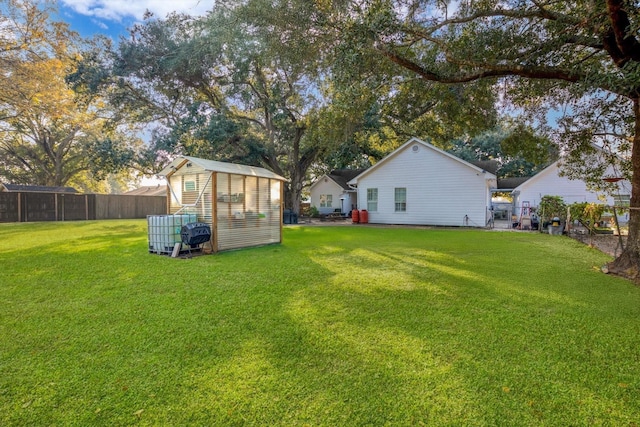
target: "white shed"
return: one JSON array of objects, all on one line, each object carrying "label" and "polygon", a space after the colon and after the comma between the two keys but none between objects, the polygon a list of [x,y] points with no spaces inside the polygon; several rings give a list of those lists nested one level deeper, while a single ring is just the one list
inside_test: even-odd
[{"label": "white shed", "polygon": [[490,217],[491,189],[496,187],[497,179],[495,175],[417,138],[413,138],[348,183],[357,187],[359,204],[359,209],[367,210],[369,223],[485,227]]},{"label": "white shed", "polygon": [[280,243],[282,238],[282,215],[283,183],[286,179],[270,171],[262,168],[183,156],[177,158],[160,173],[168,181],[168,214],[196,214],[198,222],[210,224],[212,233],[212,247],[214,252],[231,249],[275,243]]},{"label": "white shed", "polygon": [[583,180],[575,179],[570,179],[564,176],[560,176],[561,166],[561,160],[555,162],[537,174],[515,188],[512,192],[514,204],[516,210],[515,214],[520,216],[520,210],[524,204],[533,208],[537,207],[544,195],[559,196],[568,204],[587,202],[605,203],[609,205],[620,204],[629,204],[631,184],[626,180],[622,180],[617,183],[618,187],[618,193],[615,197],[591,190]]}]

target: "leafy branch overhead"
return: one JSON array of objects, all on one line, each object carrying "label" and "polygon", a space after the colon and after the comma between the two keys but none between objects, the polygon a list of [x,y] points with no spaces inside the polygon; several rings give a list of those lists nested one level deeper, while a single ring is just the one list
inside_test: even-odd
[{"label": "leafy branch overhead", "polygon": [[269,36],[266,32],[241,20],[239,12],[220,5],[204,18],[173,14],[164,19],[150,18],[133,28],[130,39],[120,41],[117,49],[112,49],[110,59],[87,69],[88,74],[75,76],[78,87],[88,87],[96,75],[103,73],[98,88],[109,93],[111,102],[125,114],[136,114],[139,120],[157,124],[153,133],[152,150],[157,153],[186,154],[265,167],[291,179],[288,205],[297,207],[307,170],[328,147],[327,143],[319,144],[307,136],[310,121],[322,106],[323,94],[318,81],[319,75],[309,53],[302,52],[295,57],[270,47],[266,40]]},{"label": "leafy branch overhead", "polygon": [[[379,68],[389,80],[407,80],[412,77],[433,84],[452,85],[490,82],[503,111],[541,130],[558,145],[565,158],[564,166],[568,175],[585,177],[594,185],[602,181],[604,168],[591,168],[587,175],[581,154],[593,150],[593,145],[610,154],[602,158],[622,176],[632,179],[631,210],[629,225],[629,245],[608,271],[640,278],[640,209],[640,190],[640,10],[634,2],[622,0],[559,2],[552,0],[507,0],[503,1],[458,1],[450,11],[448,2],[434,1],[368,1],[348,4],[330,14],[334,27],[339,22],[348,34],[341,48],[345,58],[360,58],[360,62],[386,61],[387,66]],[[546,127],[549,111],[558,116],[557,127]]]}]

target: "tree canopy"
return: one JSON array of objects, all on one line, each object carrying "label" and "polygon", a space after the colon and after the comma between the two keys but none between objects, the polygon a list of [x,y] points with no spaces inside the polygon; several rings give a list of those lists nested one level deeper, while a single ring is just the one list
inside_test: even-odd
[{"label": "tree canopy", "polygon": [[84,188],[96,188],[96,182],[105,178],[108,173],[124,170],[132,156],[131,142],[136,140],[119,129],[106,127],[107,108],[98,97],[79,97],[65,81],[81,54],[82,40],[63,23],[53,22],[50,18],[51,9],[29,1],[6,0],[1,2],[6,14],[0,15],[0,161],[4,166],[0,173],[0,178],[13,183],[61,186],[72,184]]},{"label": "tree canopy", "polygon": [[[565,165],[570,174],[572,166],[584,164],[582,154],[593,154],[595,145],[611,153],[605,160],[615,163],[620,172],[633,179],[628,246],[609,270],[640,277],[640,83],[640,43],[638,34],[640,10],[634,2],[622,0],[559,2],[552,0],[463,1],[454,3],[438,1],[372,1],[342,3],[331,11],[332,27],[341,26],[347,33],[342,44],[346,57],[357,57],[360,63],[386,61],[404,71],[395,71],[391,66],[375,68],[389,79],[407,79],[407,73],[417,79],[447,86],[476,84],[483,81],[490,83],[503,109],[519,117],[524,124],[544,130],[566,156]],[[591,168],[590,176],[583,176],[595,184],[602,182],[601,169]],[[549,109],[560,115],[557,127],[547,127]]]},{"label": "tree canopy", "polygon": [[97,81],[99,90],[110,95],[110,100],[126,114],[136,114],[139,120],[156,124],[150,153],[186,154],[265,167],[290,179],[286,204],[297,212],[307,170],[330,145],[330,141],[315,139],[308,134],[309,124],[321,120],[324,103],[324,91],[321,77],[310,53],[284,51],[269,41],[272,36],[266,29],[245,21],[239,11],[218,5],[207,16],[198,18],[175,14],[161,20],[151,16],[143,23],[134,28],[130,39],[121,41],[108,61],[85,62],[85,75],[76,75],[76,86],[88,88]]},{"label": "tree canopy", "polygon": [[547,139],[536,136],[532,131],[521,126],[504,126],[487,131],[468,139],[454,139],[448,151],[467,161],[480,160],[494,160],[498,162],[498,168],[497,175],[502,178],[513,177],[527,177],[535,175],[557,159],[557,146]]}]

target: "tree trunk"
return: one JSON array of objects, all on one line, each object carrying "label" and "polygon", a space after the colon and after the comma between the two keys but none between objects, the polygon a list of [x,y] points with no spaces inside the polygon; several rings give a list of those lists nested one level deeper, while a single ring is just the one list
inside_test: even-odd
[{"label": "tree trunk", "polygon": [[304,172],[301,171],[299,165],[297,164],[291,168],[290,173],[289,192],[288,197],[286,201],[285,206],[291,209],[296,215],[300,215],[300,206],[302,198],[302,188],[304,180]]},{"label": "tree trunk", "polygon": [[627,242],[624,250],[617,259],[607,265],[609,273],[619,275],[636,281],[640,280],[640,100],[637,98],[633,98],[633,109],[635,121],[634,137],[633,142],[631,159],[632,167],[630,213],[628,227],[629,228]]}]

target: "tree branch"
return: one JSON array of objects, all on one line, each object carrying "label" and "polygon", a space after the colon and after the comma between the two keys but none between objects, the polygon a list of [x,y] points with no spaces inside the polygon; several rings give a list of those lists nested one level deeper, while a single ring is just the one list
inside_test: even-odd
[{"label": "tree branch", "polygon": [[[611,34],[619,52],[625,57],[624,64],[629,60],[640,61],[640,44],[634,35],[630,32],[631,24],[629,17],[622,0],[608,0],[606,1],[611,27]],[[636,7],[630,5],[627,7]]]},{"label": "tree branch", "polygon": [[416,63],[400,55],[385,47],[377,47],[377,50],[390,60],[404,68],[414,72],[425,80],[448,84],[466,83],[484,78],[493,77],[499,77],[516,76],[536,79],[559,80],[570,82],[578,82],[585,76],[574,71],[550,67],[528,66],[513,64],[502,65],[492,64],[479,64],[476,68],[479,70],[466,73],[447,75],[440,75],[427,69]]}]

